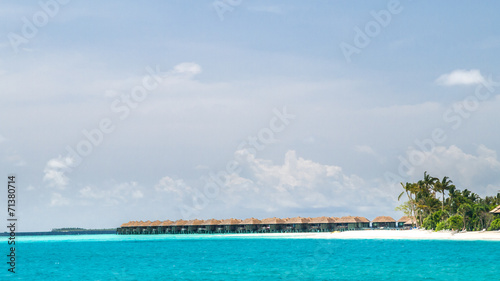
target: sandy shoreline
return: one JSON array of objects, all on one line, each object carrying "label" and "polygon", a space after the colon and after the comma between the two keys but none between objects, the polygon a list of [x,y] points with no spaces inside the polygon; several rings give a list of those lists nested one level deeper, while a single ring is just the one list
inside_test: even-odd
[{"label": "sandy shoreline", "polygon": [[500,241],[500,231],[469,232],[459,233],[448,231],[435,232],[426,230],[359,230],[361,231],[356,231],[317,233],[280,233],[258,234],[235,234],[223,235],[227,237],[230,236],[240,237],[244,236],[253,237],[286,238],[323,239],[398,239],[421,240],[475,240],[496,241]]}]

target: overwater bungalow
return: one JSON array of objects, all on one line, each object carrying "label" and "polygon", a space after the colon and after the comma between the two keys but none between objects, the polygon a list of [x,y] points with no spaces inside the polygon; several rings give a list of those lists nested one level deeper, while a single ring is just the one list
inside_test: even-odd
[{"label": "overwater bungalow", "polygon": [[308,224],[310,220],[309,218],[295,217],[294,218],[290,218],[285,220],[285,225],[284,227],[286,232],[303,232],[307,230],[309,224]]},{"label": "overwater bungalow", "polygon": [[370,222],[367,218],[363,217],[356,216],[355,219],[357,222],[358,229],[361,229],[370,228]]},{"label": "overwater bungalow", "polygon": [[124,223],[118,228],[117,229],[117,234],[128,234],[130,233],[126,233],[131,222],[130,220],[130,222]]},{"label": "overwater bungalow", "polygon": [[401,218],[397,220],[397,227],[399,228],[403,228],[406,221],[410,220],[410,217],[408,216],[402,216]]},{"label": "overwater bungalow", "polygon": [[407,220],[404,224],[404,228],[410,229],[416,226],[417,226],[417,221],[415,217],[410,218],[412,219]]},{"label": "overwater bungalow", "polygon": [[172,233],[176,234],[181,233],[186,233],[187,231],[186,225],[187,221],[181,219],[176,221],[170,225]]},{"label": "overwater bungalow", "polygon": [[133,230],[134,224],[137,222],[135,221],[130,221],[130,223],[129,221],[123,229],[122,228],[122,233],[125,234],[133,234]]},{"label": "overwater bungalow", "polygon": [[134,222],[133,222],[129,225],[130,231],[133,234],[141,234],[142,232],[142,230],[141,225],[145,223],[142,221],[136,221]]},{"label": "overwater bungalow", "polygon": [[228,219],[222,220],[216,230],[216,232],[232,233],[237,232],[239,227],[243,227],[244,229],[244,226],[242,226],[239,224],[243,221],[239,219],[230,218],[232,219]]},{"label": "overwater bungalow", "polygon": [[203,221],[201,230],[201,232],[199,228],[199,232],[206,233],[211,233],[216,232],[216,231],[222,221],[214,219],[209,219],[204,221]]},{"label": "overwater bungalow", "polygon": [[281,232],[284,230],[285,220],[278,218],[274,217],[272,218],[268,218],[264,219],[260,222],[259,231],[260,232]]},{"label": "overwater bungalow", "polygon": [[311,231],[325,232],[334,230],[335,219],[334,219],[330,217],[322,216],[324,217],[319,217],[311,218],[308,223],[308,229]]},{"label": "overwater bungalow", "polygon": [[[322,216],[313,218],[296,217],[283,219],[274,217],[261,220],[253,218],[248,218],[242,221],[234,218],[222,220],[211,219],[205,220],[194,219],[187,221],[180,219],[174,222],[170,220],[162,221],[157,220],[153,222],[149,221],[130,221],[121,225],[117,230],[117,234],[163,234],[170,233],[174,234],[213,233],[249,233],[262,232],[266,233],[287,232],[325,232],[339,230],[341,231],[365,229],[370,227],[370,221],[364,217],[354,216],[346,216],[339,218]],[[410,219],[405,215],[396,222],[393,218],[385,216],[378,216],[373,221],[373,228],[393,228],[397,227],[411,228],[411,224],[415,225],[415,219]],[[500,206],[492,210],[491,213],[500,214]]]},{"label": "overwater bungalow", "polygon": [[243,229],[240,228],[239,231],[250,233],[257,232],[259,227],[261,223],[261,221],[257,219],[253,218],[249,218],[244,220],[240,223],[240,226],[243,226]]},{"label": "overwater bungalow", "polygon": [[414,217],[410,218],[409,216],[402,216],[397,222],[397,227],[400,228],[404,228],[406,229],[416,225],[416,221]]},{"label": "overwater bungalow", "polygon": [[140,234],[139,225],[143,223],[142,221],[134,221],[130,223],[129,222],[128,230],[130,233],[131,234]]},{"label": "overwater bungalow", "polygon": [[141,233],[139,234],[151,234],[151,226],[152,222],[148,220],[149,221],[144,222],[138,226],[141,228]]},{"label": "overwater bungalow", "polygon": [[170,220],[165,220],[167,221],[162,221],[159,226],[159,233],[162,234],[166,234],[171,233],[172,229],[171,230],[171,226],[174,222]]},{"label": "overwater bungalow", "polygon": [[195,220],[189,220],[185,225],[187,228],[187,232],[190,233],[198,233],[199,228],[200,229],[205,229],[202,227],[203,221],[204,220],[193,219]]},{"label": "overwater bungalow", "polygon": [[161,221],[157,220],[153,222],[152,222],[150,226],[148,228],[150,233],[153,234],[159,234]]},{"label": "overwater bungalow", "polygon": [[362,229],[369,228],[370,221],[364,217],[352,216],[346,216],[339,218],[336,222],[336,229],[341,231],[350,230],[358,230]]},{"label": "overwater bungalow", "polygon": [[386,216],[377,216],[372,222],[372,227],[375,228],[395,228],[396,226],[396,222],[392,217]]},{"label": "overwater bungalow", "polygon": [[353,230],[358,229],[358,223],[354,216],[343,216],[336,221],[336,229],[342,231],[349,230]]},{"label": "overwater bungalow", "polygon": [[149,234],[147,233],[146,232],[147,226],[148,226],[152,223],[149,221],[139,221],[135,223],[134,222],[133,230],[135,234]]}]

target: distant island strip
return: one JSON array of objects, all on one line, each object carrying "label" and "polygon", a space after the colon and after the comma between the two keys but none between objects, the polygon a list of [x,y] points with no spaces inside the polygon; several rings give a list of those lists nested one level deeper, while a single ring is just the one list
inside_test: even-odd
[{"label": "distant island strip", "polygon": [[195,234],[230,233],[274,233],[297,232],[323,232],[355,230],[385,228],[386,229],[410,229],[416,222],[408,216],[404,216],[397,221],[391,217],[387,216],[381,216],[377,217],[371,222],[364,217],[352,216],[347,216],[339,218],[322,216],[324,217],[307,218],[299,217],[280,219],[282,218],[268,218],[261,220],[253,218],[242,220],[233,218],[222,220],[211,219],[205,220],[181,220],[173,221],[169,220],[163,221],[132,221],[122,224],[117,230],[117,234]]},{"label": "distant island strip", "polygon": [[[25,232],[16,232],[15,235],[18,236],[33,236],[54,235],[75,235],[98,234],[116,234],[116,228],[99,229],[95,229],[73,228],[60,228],[58,229],[52,229],[52,231]],[[0,234],[0,236],[9,236],[11,233],[5,232]]]}]

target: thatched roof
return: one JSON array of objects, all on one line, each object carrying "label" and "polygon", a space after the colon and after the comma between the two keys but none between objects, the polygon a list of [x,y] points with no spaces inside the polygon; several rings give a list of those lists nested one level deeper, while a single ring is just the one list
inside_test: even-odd
[{"label": "thatched roof", "polygon": [[416,222],[415,217],[411,217],[411,218],[408,216],[403,216],[396,222],[400,223],[403,222],[405,226],[406,225],[409,225],[416,224]]},{"label": "thatched roof", "polygon": [[152,222],[150,226],[154,227],[155,226],[159,226],[161,223],[161,221],[157,220],[153,222]]},{"label": "thatched roof", "polygon": [[260,224],[261,222],[261,221],[257,219],[253,218],[248,218],[244,220],[239,224],[244,225]]},{"label": "thatched roof", "polygon": [[138,222],[135,226],[144,227],[150,226],[152,222],[148,220],[149,221],[144,222],[142,221]]},{"label": "thatched roof", "polygon": [[399,222],[403,222],[403,223],[411,219],[410,218],[409,216],[403,216],[398,220],[396,221]]},{"label": "thatched roof", "polygon": [[413,217],[409,219],[405,222],[404,221],[404,225],[416,225],[416,221],[415,217]]},{"label": "thatched roof", "polygon": [[376,217],[376,218],[372,220],[372,224],[374,222],[379,223],[396,222],[392,217],[386,216],[380,216]]},{"label": "thatched roof", "polygon": [[370,222],[367,218],[363,217],[356,216],[355,219],[357,222],[365,223],[369,223]]},{"label": "thatched roof", "polygon": [[259,223],[262,224],[285,224],[285,220],[279,218],[274,217],[272,218],[268,218],[264,219]]},{"label": "thatched roof", "polygon": [[203,224],[203,220],[193,219],[195,220],[190,220],[184,225],[188,226],[192,226],[201,225]]},{"label": "thatched roof", "polygon": [[342,217],[337,220],[336,219],[336,223],[357,223],[356,217],[350,216],[344,216]]},{"label": "thatched roof", "polygon": [[221,221],[220,225],[237,225],[241,223],[242,221],[240,219],[236,219],[230,218],[232,219],[226,219]]},{"label": "thatched roof", "polygon": [[187,221],[181,219],[176,221],[171,225],[176,226],[182,226],[186,225]]},{"label": "thatched roof", "polygon": [[123,223],[120,227],[124,228],[122,227],[128,227],[131,222],[127,222],[129,223]]},{"label": "thatched roof", "polygon": [[500,205],[498,206],[489,212],[495,214],[500,214]]},{"label": "thatched roof", "polygon": [[174,222],[170,220],[166,220],[166,221],[161,222],[159,226],[168,226],[173,224]]},{"label": "thatched roof", "polygon": [[203,220],[203,225],[218,225],[222,222],[219,220],[213,219],[209,219],[204,221]]},{"label": "thatched roof", "polygon": [[335,220],[333,218],[322,216],[324,217],[317,217],[313,218],[308,222],[309,224],[326,223],[335,223]]},{"label": "thatched roof", "polygon": [[310,219],[306,218],[298,217],[293,217],[295,218],[290,218],[285,221],[286,223],[291,224],[304,224],[308,223]]}]

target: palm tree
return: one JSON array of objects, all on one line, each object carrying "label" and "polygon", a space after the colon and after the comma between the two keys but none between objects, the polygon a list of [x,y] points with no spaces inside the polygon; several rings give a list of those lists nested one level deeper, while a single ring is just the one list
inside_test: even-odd
[{"label": "palm tree", "polygon": [[453,185],[450,185],[448,193],[449,197],[447,201],[450,209],[450,213],[453,215],[456,214],[457,204],[458,196],[460,196],[460,191],[456,189],[457,188]]},{"label": "palm tree", "polygon": [[441,192],[442,194],[442,211],[444,211],[444,192],[450,190],[453,186],[453,188],[456,186],[452,185],[452,180],[449,180],[449,177],[445,176],[441,181],[437,180],[435,183],[434,187],[437,192]]},{"label": "palm tree", "polygon": [[410,209],[411,213],[410,215],[411,217],[415,217],[416,207],[416,202],[415,198],[418,191],[418,187],[413,183],[409,183],[403,184],[402,182],[400,183],[404,190],[401,193],[398,197],[398,201],[401,199],[402,195],[406,193],[407,196],[409,200]]},{"label": "palm tree", "polygon": [[466,224],[466,217],[467,213],[471,210],[471,206],[467,203],[464,203],[463,205],[462,203],[458,209],[458,212],[462,214],[463,220],[463,228],[466,229],[467,229]]},{"label": "palm tree", "polygon": [[426,189],[427,190],[430,192],[432,190],[435,194],[435,188],[434,190],[435,184],[435,183],[439,181],[439,179],[434,177],[431,177],[428,173],[427,175],[427,171],[425,171],[424,174],[424,178],[422,181],[422,182]]},{"label": "palm tree", "polygon": [[434,185],[438,179],[430,176],[425,170],[424,174],[424,178],[416,183],[418,190],[415,198],[417,205],[419,213],[420,220],[429,215],[435,208],[435,201],[432,199],[435,199],[435,192]]}]

